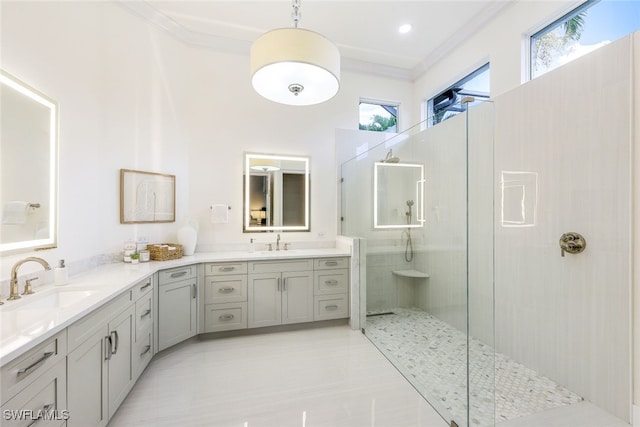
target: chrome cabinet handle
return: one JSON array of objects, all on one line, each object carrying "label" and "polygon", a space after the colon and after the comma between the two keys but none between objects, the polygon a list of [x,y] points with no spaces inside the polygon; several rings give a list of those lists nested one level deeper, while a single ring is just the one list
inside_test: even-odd
[{"label": "chrome cabinet handle", "polygon": [[287,291],[287,278],[284,278],[283,281],[283,291]]},{"label": "chrome cabinet handle", "polygon": [[334,286],[338,284],[338,281],[336,279],[333,279],[329,280],[325,280],[325,284],[330,286]]},{"label": "chrome cabinet handle", "polygon": [[338,308],[338,306],[336,305],[329,305],[325,307],[325,310],[330,311],[337,310]]},{"label": "chrome cabinet handle", "polygon": [[113,331],[112,330],[111,335],[115,336],[115,339],[111,342],[114,343],[114,347],[111,353],[111,355],[115,355],[117,353],[119,345],[119,336],[117,331]]},{"label": "chrome cabinet handle", "polygon": [[281,291],[281,280],[279,277],[277,280],[277,290],[278,292]]},{"label": "chrome cabinet handle", "polygon": [[224,272],[236,270],[234,266],[223,266],[225,267],[220,267],[219,270],[220,271]]},{"label": "chrome cabinet handle", "polygon": [[193,284],[192,285],[192,297],[194,300],[197,296],[197,287],[195,283]]},{"label": "chrome cabinet handle", "polygon": [[49,358],[55,353],[53,352],[45,352],[42,357],[30,365],[25,368],[22,368],[17,371],[17,376],[22,375],[26,373],[30,370],[35,368],[41,364]]},{"label": "chrome cabinet handle", "polygon": [[151,345],[146,345],[144,350],[141,354],[140,352],[140,357],[144,356],[145,354],[149,353],[149,352],[151,349]]},{"label": "chrome cabinet handle", "polygon": [[[54,407],[54,403],[48,403],[50,404],[45,404],[40,411],[33,411],[36,413],[41,412],[39,413],[44,413],[48,412]],[[41,418],[37,418],[26,427],[29,427],[34,426]],[[42,415],[46,417],[49,414],[44,414]]]},{"label": "chrome cabinet handle", "polygon": [[150,281],[144,285],[140,288],[140,291],[142,291],[151,286],[151,282]]},{"label": "chrome cabinet handle", "polygon": [[326,261],[325,264],[325,266],[337,266],[338,264],[338,262],[336,261]]},{"label": "chrome cabinet handle", "polygon": [[222,287],[224,288],[219,288],[218,292],[221,293],[230,293],[234,291],[236,289],[232,287]]},{"label": "chrome cabinet handle", "polygon": [[109,335],[104,338],[105,342],[105,360],[110,360],[112,355],[111,335]]},{"label": "chrome cabinet handle", "polygon": [[147,309],[146,311],[145,309],[145,313],[144,311],[140,316],[141,319],[148,315],[150,316],[151,312],[151,309]]},{"label": "chrome cabinet handle", "polygon": [[224,314],[219,316],[219,320],[224,321],[228,321],[233,319],[234,317],[234,315],[232,314]]},{"label": "chrome cabinet handle", "polygon": [[181,277],[187,274],[188,273],[185,269],[185,271],[175,272],[170,275],[171,278],[174,278]]}]

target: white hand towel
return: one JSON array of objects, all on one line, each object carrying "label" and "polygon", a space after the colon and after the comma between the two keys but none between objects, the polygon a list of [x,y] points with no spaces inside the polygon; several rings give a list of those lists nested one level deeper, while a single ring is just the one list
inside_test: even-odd
[{"label": "white hand towel", "polygon": [[28,202],[22,201],[10,201],[5,204],[3,208],[3,214],[2,223],[8,225],[21,225],[26,223],[27,215],[27,211],[29,207]]}]

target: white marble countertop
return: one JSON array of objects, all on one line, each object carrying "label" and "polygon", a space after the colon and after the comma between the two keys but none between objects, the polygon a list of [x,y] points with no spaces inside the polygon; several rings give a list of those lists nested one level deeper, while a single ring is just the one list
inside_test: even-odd
[{"label": "white marble countertop", "polygon": [[350,256],[349,250],[341,248],[319,248],[294,250],[243,252],[216,252],[198,253],[175,260],[149,262],[136,264],[122,263],[104,265],[70,277],[68,285],[60,286],[47,285],[37,287],[34,295],[25,296],[15,301],[5,301],[4,305],[0,305],[0,366],[4,365],[23,353],[27,351],[113,299],[147,277],[161,270],[188,265],[210,262],[273,260],[295,258]]}]

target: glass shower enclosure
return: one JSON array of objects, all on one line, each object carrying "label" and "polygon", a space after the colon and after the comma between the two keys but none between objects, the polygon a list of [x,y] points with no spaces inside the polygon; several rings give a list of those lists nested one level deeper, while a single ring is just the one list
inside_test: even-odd
[{"label": "glass shower enclosure", "polygon": [[361,325],[363,332],[440,414],[447,424],[461,426],[495,426],[494,312],[493,243],[494,239],[493,104],[486,102],[432,127],[419,124],[400,134],[395,134],[381,141],[379,135],[372,134],[368,142],[361,132],[353,150],[356,155],[341,164],[341,222],[343,235],[362,238],[361,261],[366,277],[361,277]]}]

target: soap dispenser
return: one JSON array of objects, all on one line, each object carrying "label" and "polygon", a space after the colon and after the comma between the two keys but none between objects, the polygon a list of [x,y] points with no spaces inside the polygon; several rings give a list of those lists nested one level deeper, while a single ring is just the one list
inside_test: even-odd
[{"label": "soap dispenser", "polygon": [[55,268],[54,273],[54,277],[55,285],[58,286],[64,285],[68,283],[68,271],[63,258],[59,262],[59,266]]},{"label": "soap dispenser", "polygon": [[249,252],[251,253],[255,252],[255,243],[253,238],[251,238],[250,241],[249,248]]}]

